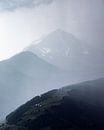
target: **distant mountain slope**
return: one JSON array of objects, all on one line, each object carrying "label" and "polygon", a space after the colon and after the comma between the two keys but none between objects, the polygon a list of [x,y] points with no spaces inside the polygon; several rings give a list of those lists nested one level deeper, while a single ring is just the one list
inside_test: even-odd
[{"label": "distant mountain slope", "polygon": [[103,59],[104,52],[101,50],[93,46],[91,46],[86,43],[82,43],[81,41],[71,34],[59,29],[53,32],[48,35],[42,40],[38,44],[34,45],[35,43],[27,48],[27,50],[32,52],[39,56],[50,63],[62,68],[69,71],[70,75],[73,73],[78,74],[79,74],[80,77],[84,77],[82,75],[92,76],[96,75],[104,76],[104,57]]},{"label": "distant mountain slope", "polygon": [[[6,130],[7,127],[9,129],[7,130],[11,130],[14,128],[13,130],[22,130],[22,129],[27,130],[104,130],[104,80],[103,78],[101,79],[95,80],[82,83],[74,85],[69,86],[58,90],[58,89],[50,91],[40,96],[38,96],[34,98],[19,108],[9,115],[7,117],[7,124],[3,126],[0,130]],[[22,128],[20,129],[18,127],[18,126]]]},{"label": "distant mountain slope", "polygon": [[14,109],[19,105],[33,97],[38,94],[49,90],[53,88],[53,86],[56,88],[63,84],[64,84],[64,80],[65,80],[62,74],[63,73],[61,70],[54,66],[41,59],[37,56],[30,52],[22,52],[11,58],[7,60],[0,62],[0,119],[6,114]]}]

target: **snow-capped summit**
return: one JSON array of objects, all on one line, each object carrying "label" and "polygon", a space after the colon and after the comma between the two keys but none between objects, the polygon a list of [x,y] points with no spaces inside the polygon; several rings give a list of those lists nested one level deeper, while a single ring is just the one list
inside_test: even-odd
[{"label": "snow-capped summit", "polygon": [[[39,44],[35,45],[32,44],[29,48],[28,46],[28,50],[31,51],[41,57],[47,61],[52,63],[53,64],[60,66],[61,64],[61,68],[63,65],[64,67],[62,59],[63,60],[67,60],[67,57],[69,60],[69,56],[71,60],[71,55],[74,55],[75,52],[76,54],[81,52],[82,50],[82,45],[80,48],[78,44],[79,42],[73,35],[66,32],[60,29],[57,30],[51,33],[42,40]],[[74,50],[74,54],[73,52]]]},{"label": "snow-capped summit", "polygon": [[43,59],[49,62],[50,63],[62,68],[68,70],[80,71],[84,73],[87,71],[85,70],[94,71],[100,71],[103,66],[103,59],[101,59],[102,55],[101,51],[91,46],[87,45],[87,44],[82,42],[73,35],[63,30],[59,29],[56,30],[48,35],[40,42],[36,45],[32,44],[32,45],[28,47],[28,51],[30,51],[34,53]]}]

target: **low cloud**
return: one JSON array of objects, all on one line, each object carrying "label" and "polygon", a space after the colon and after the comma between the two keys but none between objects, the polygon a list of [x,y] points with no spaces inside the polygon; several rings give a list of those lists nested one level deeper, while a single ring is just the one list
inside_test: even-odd
[{"label": "low cloud", "polygon": [[41,5],[42,4],[49,4],[54,0],[0,0],[0,11],[14,11],[15,9],[24,7],[29,8]]}]

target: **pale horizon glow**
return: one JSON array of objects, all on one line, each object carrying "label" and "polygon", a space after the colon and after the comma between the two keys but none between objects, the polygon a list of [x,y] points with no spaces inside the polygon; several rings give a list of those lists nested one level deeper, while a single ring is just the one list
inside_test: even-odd
[{"label": "pale horizon glow", "polygon": [[[4,12],[0,12],[0,61],[7,59],[20,52],[25,48],[31,44],[34,41],[39,39],[45,35],[53,31],[58,28],[57,24],[58,18],[53,14],[56,12],[57,8],[57,5],[55,8],[54,6],[54,2],[53,4],[49,6],[50,5],[43,6],[45,5],[41,5],[37,8],[21,8],[14,10],[16,11],[8,12],[9,11]],[[54,7],[54,11],[52,13],[53,8]],[[49,10],[49,13],[46,12]],[[49,16],[51,15],[52,17]],[[51,18],[46,18],[49,17]]]}]

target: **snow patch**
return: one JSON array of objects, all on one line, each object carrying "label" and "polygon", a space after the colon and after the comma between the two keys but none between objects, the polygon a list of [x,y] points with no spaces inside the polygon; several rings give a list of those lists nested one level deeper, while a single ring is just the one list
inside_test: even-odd
[{"label": "snow patch", "polygon": [[44,48],[36,47],[40,52],[40,54],[43,56],[47,56],[45,55],[51,52],[51,49],[43,47]]}]

